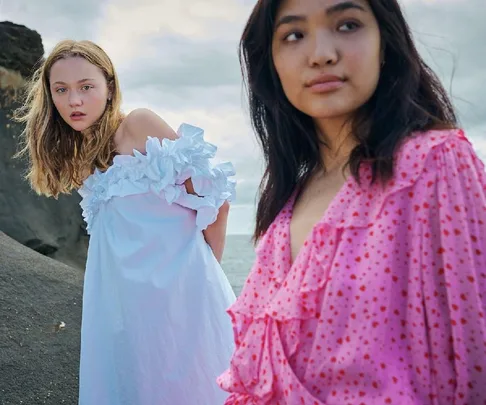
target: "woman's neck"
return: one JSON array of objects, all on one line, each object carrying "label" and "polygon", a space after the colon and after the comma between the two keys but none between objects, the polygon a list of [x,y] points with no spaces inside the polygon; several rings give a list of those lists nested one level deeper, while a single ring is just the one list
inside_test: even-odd
[{"label": "woman's neck", "polygon": [[343,167],[347,162],[352,151],[358,143],[352,135],[352,131],[351,120],[344,118],[334,118],[336,119],[315,120],[316,127],[320,142],[321,163],[327,173]]}]

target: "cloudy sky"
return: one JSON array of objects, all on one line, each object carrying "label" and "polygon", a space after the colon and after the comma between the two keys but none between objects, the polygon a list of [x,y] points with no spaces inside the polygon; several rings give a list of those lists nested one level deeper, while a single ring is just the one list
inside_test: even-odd
[{"label": "cloudy sky", "polygon": [[[219,145],[219,160],[230,160],[235,164],[238,174],[238,201],[233,205],[228,233],[252,233],[255,193],[261,174],[261,162],[259,150],[250,127],[243,96],[237,54],[237,45],[243,26],[256,0],[82,0],[71,2],[62,0],[0,0],[0,21],[7,20],[24,25],[37,31],[42,35],[46,52],[50,51],[56,42],[65,38],[93,40],[102,46],[112,58],[120,76],[126,112],[139,107],[152,108],[176,129],[182,121],[205,128],[207,140]],[[486,0],[401,0],[422,55],[437,72],[452,95],[463,125],[482,157],[486,158],[486,111],[484,99],[486,88]]]}]

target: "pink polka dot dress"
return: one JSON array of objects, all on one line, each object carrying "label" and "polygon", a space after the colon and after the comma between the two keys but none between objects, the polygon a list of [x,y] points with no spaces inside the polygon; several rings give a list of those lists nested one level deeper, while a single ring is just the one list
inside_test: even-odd
[{"label": "pink polka dot dress", "polygon": [[398,153],[394,179],[384,187],[370,182],[371,174],[369,167],[364,167],[361,187],[351,176],[308,237],[295,261],[291,264],[289,230],[294,200],[289,201],[259,243],[256,262],[237,301],[228,310],[233,322],[236,346],[229,369],[217,379],[220,387],[231,393],[225,405],[378,405],[387,404],[410,405],[486,405],[486,176],[484,167],[461,130],[427,132],[413,137],[404,144]]}]

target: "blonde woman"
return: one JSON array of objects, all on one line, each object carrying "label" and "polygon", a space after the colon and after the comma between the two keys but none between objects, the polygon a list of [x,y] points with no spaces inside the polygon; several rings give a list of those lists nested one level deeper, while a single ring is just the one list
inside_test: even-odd
[{"label": "blonde woman", "polygon": [[124,117],[120,109],[121,97],[118,79],[111,61],[104,51],[92,42],[66,40],[58,44],[34,76],[24,107],[16,115],[25,125],[23,153],[30,157],[29,181],[37,193],[54,197],[77,188],[83,198],[81,204],[90,239],[85,277],[81,344],[80,389],[79,404],[84,405],[190,405],[213,405],[224,402],[226,396],[216,385],[215,378],[227,365],[233,348],[231,325],[224,311],[236,298],[219,264],[223,252],[229,201],[234,195],[233,169],[230,163],[213,166],[209,162],[217,148],[203,140],[203,130],[183,123],[177,134],[157,115],[149,110],[138,109]]}]

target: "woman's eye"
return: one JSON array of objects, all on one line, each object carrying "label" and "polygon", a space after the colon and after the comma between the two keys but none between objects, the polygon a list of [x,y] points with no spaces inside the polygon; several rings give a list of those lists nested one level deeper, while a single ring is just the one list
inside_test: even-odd
[{"label": "woman's eye", "polygon": [[284,38],[285,41],[290,42],[294,42],[298,40],[303,38],[303,34],[299,32],[294,32],[287,34]]},{"label": "woman's eye", "polygon": [[86,91],[92,88],[92,86],[88,85],[86,85],[82,87],[83,88],[81,89]]},{"label": "woman's eye", "polygon": [[343,32],[349,32],[356,31],[360,26],[358,23],[351,21],[347,22],[346,22],[338,27],[338,31]]},{"label": "woman's eye", "polygon": [[58,88],[57,90],[56,88],[56,93],[64,93],[66,89],[64,88]]}]

